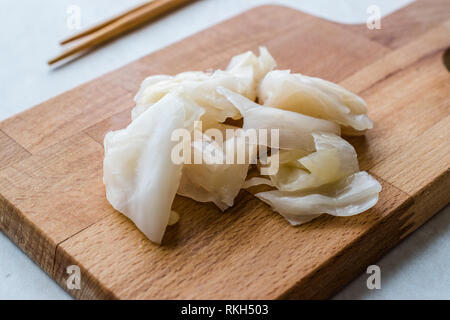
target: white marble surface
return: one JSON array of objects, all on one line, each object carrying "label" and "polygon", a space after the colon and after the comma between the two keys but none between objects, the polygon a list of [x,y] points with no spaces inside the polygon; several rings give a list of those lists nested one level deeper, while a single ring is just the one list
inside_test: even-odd
[{"label": "white marble surface", "polygon": [[[81,26],[85,27],[142,1],[134,0],[57,0],[1,0],[0,5],[0,97],[0,121],[10,116],[87,81],[214,24],[257,5],[271,3],[283,4],[328,19],[345,23],[363,23],[367,17],[366,8],[372,4],[378,5],[383,16],[410,2],[410,0],[349,0],[336,2],[331,0],[282,0],[276,1],[254,0],[201,0],[169,16],[128,35],[62,68],[52,70],[45,65],[48,58],[59,52],[57,41],[74,32],[66,26],[68,5],[78,5],[81,10]],[[450,209],[447,207],[378,262],[382,273],[382,290],[367,290],[366,285],[367,274],[363,274],[338,294],[335,298],[346,299],[417,299],[450,299]],[[71,299],[64,291],[0,232],[0,299]]]}]

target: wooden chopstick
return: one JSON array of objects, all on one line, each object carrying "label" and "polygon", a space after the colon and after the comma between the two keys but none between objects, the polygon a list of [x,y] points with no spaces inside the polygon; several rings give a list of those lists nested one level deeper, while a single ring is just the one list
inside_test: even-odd
[{"label": "wooden chopstick", "polygon": [[60,41],[60,45],[63,45],[91,34],[96,31],[132,13],[140,10],[144,7],[150,5],[152,1],[149,1],[135,7],[129,10],[114,17],[99,23],[68,38],[64,39]]},{"label": "wooden chopstick", "polygon": [[48,61],[49,65],[53,64],[75,54],[102,44],[127,32],[138,27],[152,19],[156,18],[182,5],[194,0],[155,0],[127,14],[125,14],[120,18],[116,19],[100,28],[88,34],[76,44],[56,57]]}]

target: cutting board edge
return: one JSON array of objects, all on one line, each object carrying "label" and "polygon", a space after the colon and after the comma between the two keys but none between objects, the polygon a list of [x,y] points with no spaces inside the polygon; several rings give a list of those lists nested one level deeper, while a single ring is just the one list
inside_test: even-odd
[{"label": "cutting board edge", "polygon": [[[376,177],[380,182],[393,188],[402,199],[396,205],[395,209],[384,216],[372,227],[370,231],[353,240],[343,250],[338,252],[323,265],[319,265],[297,283],[287,288],[283,292],[268,296],[259,296],[255,299],[325,299],[329,298],[363,271],[366,266],[373,263],[384,254],[400,242],[410,225],[405,227],[405,223],[414,213],[411,208],[415,205],[413,197],[380,178]],[[73,257],[65,252],[60,243],[57,248],[55,259],[55,270],[60,270],[51,276],[64,288],[66,275],[61,271],[65,269],[56,267],[74,264],[79,265],[83,275],[86,274],[82,290],[65,290],[76,299],[120,299],[120,296],[115,295],[112,289],[101,285],[100,281],[90,274],[89,270]],[[373,245],[372,235],[380,234],[380,231],[386,232],[389,228],[389,237],[384,237],[375,242],[370,254],[364,255],[363,260],[358,260],[351,264],[356,268],[346,268],[348,263],[347,258],[355,256],[355,252],[363,250],[366,245]],[[322,288],[313,294],[311,292],[311,283],[322,277],[329,282],[319,281],[323,283],[333,284],[333,287]],[[338,279],[330,276],[330,272],[339,264],[343,265],[341,269],[348,273]],[[249,297],[237,296],[233,299],[248,299]],[[66,240],[70,241],[72,237]]]},{"label": "cutting board edge", "polygon": [[[404,195],[405,199],[396,209],[373,226],[370,231],[349,243],[347,247],[329,260],[325,266],[319,266],[306,277],[281,294],[269,298],[272,299],[326,299],[331,297],[335,294],[359,274],[369,265],[374,263],[406,237],[436,214],[445,204],[427,213],[426,219],[421,219],[421,223],[412,225],[407,223],[419,208],[424,209],[424,203],[417,201],[417,194],[410,195],[394,186],[400,193]],[[1,228],[2,232],[15,243],[34,261],[67,292],[76,299],[120,299],[113,291],[105,287],[78,261],[73,257],[69,255],[61,248],[61,244],[69,240],[75,235],[55,245],[54,257],[46,260],[54,262],[50,265],[44,264],[37,256],[33,256],[33,251],[26,250],[15,237]],[[347,258],[353,255],[354,251],[359,251],[371,242],[371,236],[382,231],[385,233],[387,225],[393,226],[392,222],[397,220],[396,229],[389,232],[390,238],[384,237],[385,242],[375,242],[380,246],[372,249],[371,254],[364,255],[364,262],[354,263],[355,269],[349,270],[349,274],[339,277],[339,285],[326,290],[322,290],[316,294],[307,296],[303,294],[317,278],[323,277],[330,271],[326,268],[333,266],[348,264]],[[58,268],[57,265],[62,266],[75,265],[79,266],[83,275],[82,290],[68,290],[66,283],[68,275],[59,274],[54,270],[65,270],[65,268]],[[15,214],[14,219],[20,219],[24,217],[10,203],[8,209]],[[443,180],[448,184],[450,177],[448,172],[435,180]],[[46,235],[41,233],[42,240],[46,240]],[[426,191],[424,187],[418,194]],[[377,176],[380,181],[387,182]],[[392,242],[392,238],[397,239]],[[263,299],[268,297],[260,297]]]}]

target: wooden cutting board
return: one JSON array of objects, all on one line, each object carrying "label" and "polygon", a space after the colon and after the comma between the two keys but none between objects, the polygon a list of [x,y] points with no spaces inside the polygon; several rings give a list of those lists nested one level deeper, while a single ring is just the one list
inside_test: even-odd
[{"label": "wooden cutting board", "polygon": [[[87,83],[0,123],[0,229],[75,298],[163,299],[168,298],[195,299],[229,299],[328,298],[447,204],[450,198],[450,74],[444,65],[443,54],[450,45],[449,1],[418,1],[382,20],[382,30],[367,30],[366,26],[338,25],[285,7],[265,6],[256,8]],[[233,207],[223,214],[212,205],[177,197],[174,206],[181,215],[181,222],[167,230],[162,246],[153,245],[124,216],[113,210],[106,200],[102,182],[103,138],[107,131],[123,128],[129,123],[133,97],[145,75],[162,73],[174,74],[181,71],[225,67],[230,57],[245,50],[256,50],[258,45],[266,45],[279,63],[279,67],[337,82],[366,98],[375,127],[363,137],[350,139],[358,152],[361,168],[376,176],[383,186],[378,204],[369,211],[354,217],[333,217],[324,215],[300,227],[292,227],[281,217],[247,191],[242,191]],[[66,269],[70,264],[81,267],[81,290],[68,290]]]}]

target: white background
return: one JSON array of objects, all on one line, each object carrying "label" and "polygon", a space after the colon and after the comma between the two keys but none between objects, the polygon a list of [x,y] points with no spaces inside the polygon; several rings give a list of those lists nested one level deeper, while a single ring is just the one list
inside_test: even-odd
[{"label": "white background", "polygon": [[[58,41],[74,32],[67,27],[67,8],[71,5],[78,5],[81,10],[81,28],[85,27],[118,13],[143,1],[133,0],[39,0],[1,0],[0,6],[0,121],[60,93],[179,40],[257,5],[272,3],[284,4],[314,15],[342,23],[364,23],[368,17],[366,10],[369,5],[376,4],[381,8],[381,14],[385,15],[407,4],[410,0],[348,0],[344,1],[320,0],[303,1],[299,0],[272,1],[254,0],[201,0],[139,30],[117,40],[62,68],[54,69],[47,68],[46,61],[59,52]],[[363,274],[338,294],[335,298],[346,299],[443,299],[450,299],[450,209],[447,207],[378,262],[382,273],[382,290],[368,290],[366,286],[367,275]],[[0,232],[0,299],[71,299],[64,291]]]}]

